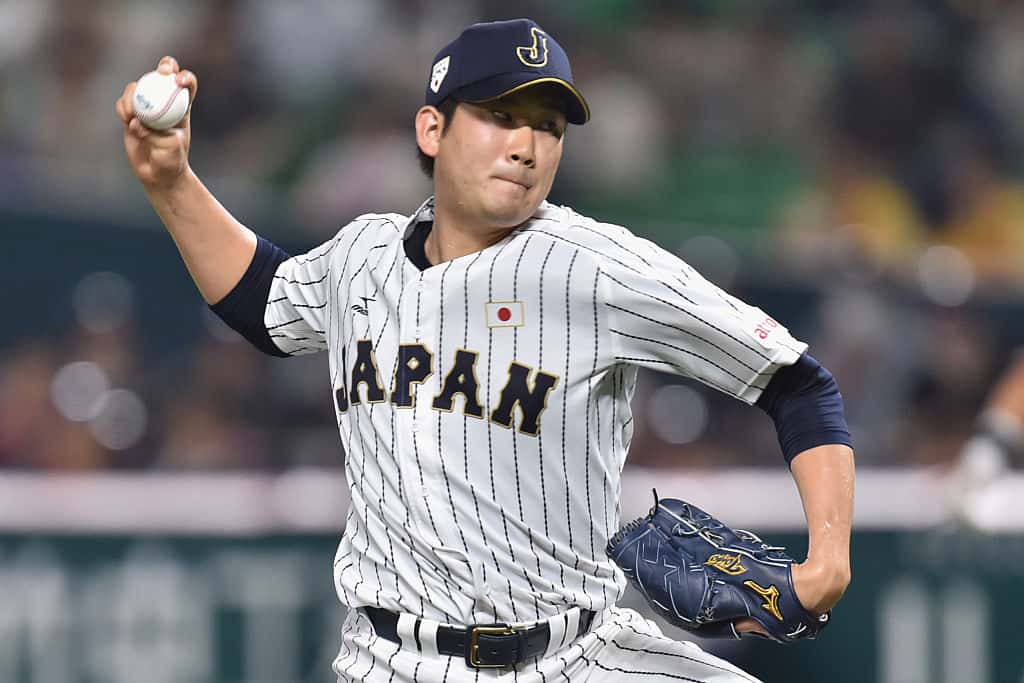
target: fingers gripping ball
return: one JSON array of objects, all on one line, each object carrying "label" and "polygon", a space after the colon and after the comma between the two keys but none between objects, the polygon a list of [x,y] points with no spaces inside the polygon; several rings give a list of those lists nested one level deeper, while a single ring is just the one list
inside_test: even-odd
[{"label": "fingers gripping ball", "polygon": [[791,569],[794,561],[781,547],[769,545],[750,532],[732,529],[697,507],[676,499],[659,499],[649,515],[627,524],[608,542],[608,554],[657,612],[675,625],[705,637],[740,637],[733,625],[737,619],[749,617],[758,622],[775,641],[788,642],[815,637],[828,623],[830,613],[817,616],[806,611],[800,603],[792,584]]},{"label": "fingers gripping ball", "polygon": [[166,130],[179,123],[189,110],[189,91],[176,83],[176,74],[165,74],[154,70],[140,77],[137,83],[132,100],[135,115],[143,125],[155,130]]}]

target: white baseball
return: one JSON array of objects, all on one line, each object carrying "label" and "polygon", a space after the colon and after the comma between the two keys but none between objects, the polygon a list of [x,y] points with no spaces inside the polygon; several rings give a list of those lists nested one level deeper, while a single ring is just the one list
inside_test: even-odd
[{"label": "white baseball", "polygon": [[187,113],[189,105],[189,94],[187,89],[176,84],[176,74],[164,74],[157,71],[152,71],[142,76],[137,82],[132,101],[135,114],[141,123],[149,128],[157,130],[165,130],[177,124]]}]

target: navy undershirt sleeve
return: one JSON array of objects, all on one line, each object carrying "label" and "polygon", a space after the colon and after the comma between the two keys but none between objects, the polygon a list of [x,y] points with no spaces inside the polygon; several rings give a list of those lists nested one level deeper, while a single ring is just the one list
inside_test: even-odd
[{"label": "navy undershirt sleeve", "polygon": [[256,250],[251,262],[243,276],[230,293],[217,303],[210,306],[211,310],[226,323],[264,353],[282,357],[289,356],[275,345],[271,338],[264,322],[264,315],[274,275],[279,265],[290,258],[289,254],[259,235]]},{"label": "navy undershirt sleeve", "polygon": [[791,463],[795,456],[807,449],[826,444],[840,444],[852,447],[852,442],[845,417],[842,397],[832,374],[812,357],[805,353],[793,365],[781,368],[776,372],[756,404],[772,418],[775,424],[780,445],[787,463]]}]

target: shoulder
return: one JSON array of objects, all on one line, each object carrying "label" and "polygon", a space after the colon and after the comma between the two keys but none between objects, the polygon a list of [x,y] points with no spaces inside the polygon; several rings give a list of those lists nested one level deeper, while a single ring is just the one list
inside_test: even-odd
[{"label": "shoulder", "polygon": [[323,245],[336,254],[349,252],[353,250],[378,248],[401,240],[404,226],[409,218],[400,214],[388,213],[368,213],[359,216],[342,226],[328,242]]},{"label": "shoulder", "polygon": [[336,236],[362,234],[383,239],[401,239],[404,226],[408,221],[410,217],[394,213],[367,213],[357,217],[345,225],[341,227]]},{"label": "shoulder", "polygon": [[522,229],[523,234],[540,236],[574,247],[583,255],[593,260],[603,269],[620,267],[635,268],[649,268],[653,259],[657,261],[664,252],[661,248],[646,239],[637,236],[627,228],[619,225],[602,222],[579,213],[572,208],[545,203]]}]

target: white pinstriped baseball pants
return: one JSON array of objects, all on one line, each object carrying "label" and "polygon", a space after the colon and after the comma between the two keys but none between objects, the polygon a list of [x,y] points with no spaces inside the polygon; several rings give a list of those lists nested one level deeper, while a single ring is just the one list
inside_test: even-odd
[{"label": "white pinstriped baseball pants", "polygon": [[590,630],[563,649],[520,665],[516,671],[505,669],[494,670],[469,668],[461,657],[424,654],[415,649],[400,646],[375,634],[368,618],[361,610],[350,610],[343,626],[343,645],[333,665],[339,683],[361,682],[374,683],[460,683],[483,681],[505,681],[519,683],[546,683],[560,681],[604,683],[638,681],[649,683],[687,682],[692,683],[761,683],[758,679],[723,660],[706,652],[693,643],[673,640],[662,634],[658,626],[631,609],[612,607],[596,615]]}]

